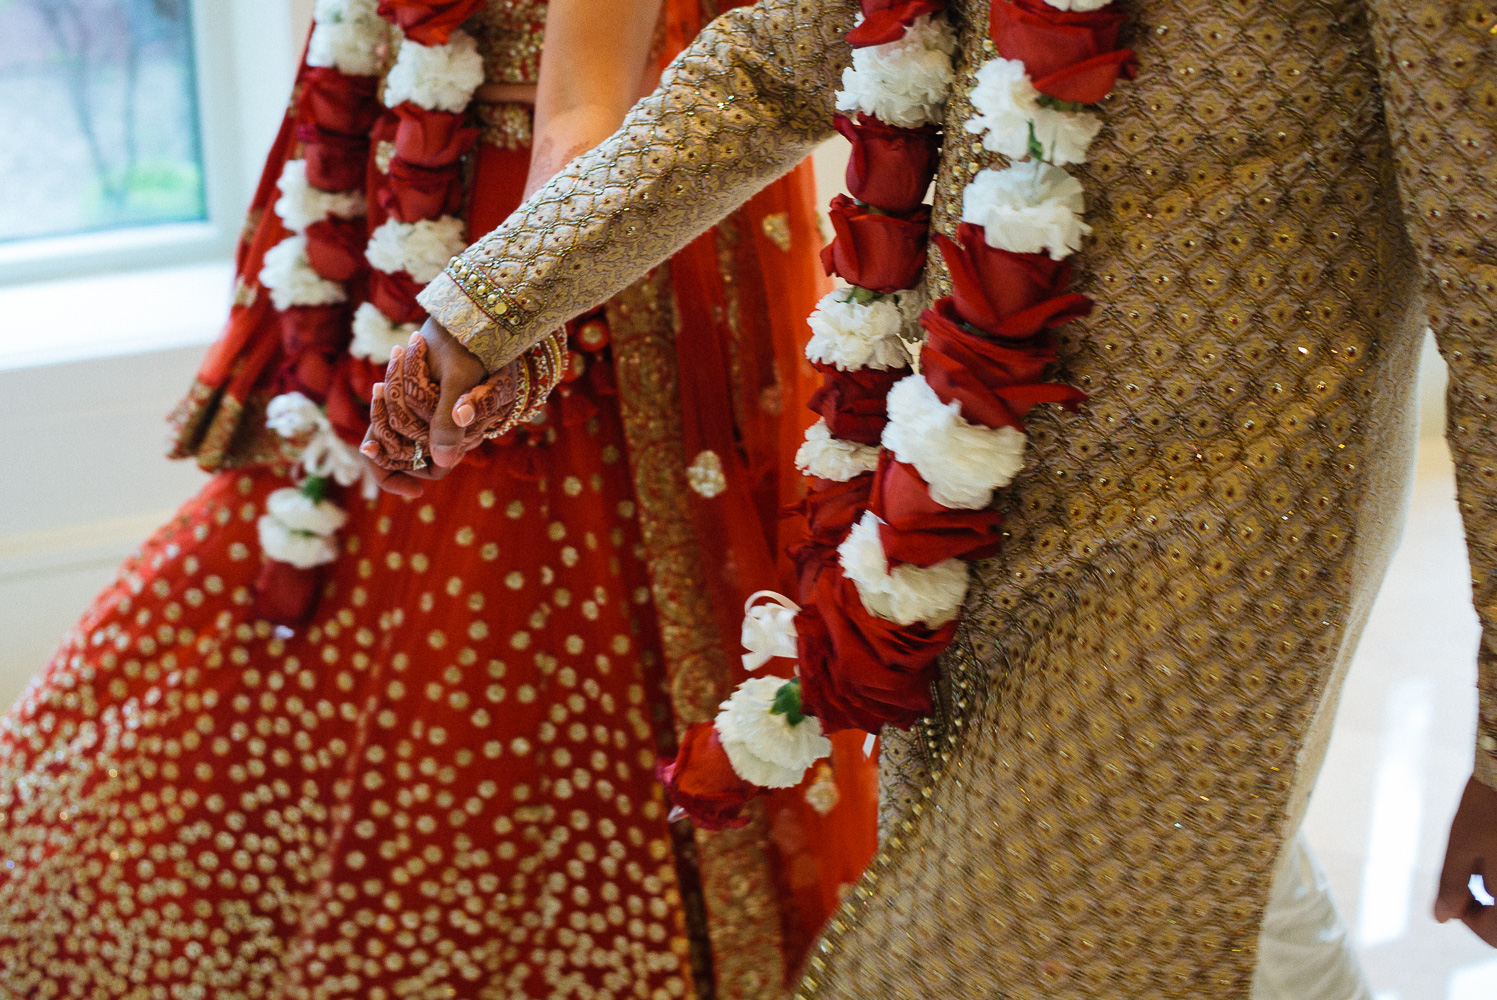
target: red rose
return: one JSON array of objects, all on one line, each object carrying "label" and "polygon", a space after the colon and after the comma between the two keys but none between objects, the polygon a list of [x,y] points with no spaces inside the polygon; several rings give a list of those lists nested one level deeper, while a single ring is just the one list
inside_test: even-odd
[{"label": "red rose", "polygon": [[346,308],[342,306],[318,306],[314,307],[294,307],[279,313],[279,325],[283,352],[289,358],[295,359],[305,354],[333,354],[342,351],[352,337]]},{"label": "red rose", "polygon": [[363,219],[346,219],[331,217],[308,226],[306,231],[308,259],[313,270],[324,279],[339,282],[348,281],[369,267],[365,255],[368,239],[367,228]]},{"label": "red rose", "polygon": [[816,479],[803,504],[803,510],[807,519],[810,538],[835,546],[842,542],[868,503],[873,483],[871,475],[862,475],[845,482]]},{"label": "red rose", "polygon": [[1063,293],[1071,278],[1071,263],[1054,261],[1046,254],[1020,254],[987,245],[983,228],[964,222],[957,229],[958,242],[938,233],[934,239],[948,266],[953,286],[952,302],[961,319],[995,336],[1021,340],[1089,313],[1094,303],[1085,295]]},{"label": "red rose", "polygon": [[883,44],[900,39],[905,33],[906,28],[921,16],[937,12],[946,8],[946,0],[860,0],[864,18],[863,22],[847,34],[848,41],[855,48]]},{"label": "red rose", "polygon": [[1001,545],[1000,529],[1004,519],[999,512],[954,510],[944,507],[931,498],[928,485],[914,467],[897,461],[885,452],[877,473],[869,508],[885,523],[879,528],[884,549],[892,564],[909,564],[926,567],[954,558],[973,560],[988,558],[996,554]]},{"label": "red rose", "polygon": [[369,299],[393,324],[422,323],[427,315],[415,298],[424,287],[403,271],[395,274],[374,270],[370,274]]},{"label": "red rose", "polygon": [[329,192],[346,192],[364,187],[370,142],[366,136],[348,136],[326,130],[313,125],[300,125],[297,130],[297,136],[302,142],[308,182],[312,187]]},{"label": "red rose", "polygon": [[896,128],[870,116],[862,116],[858,123],[842,114],[834,118],[835,128],[853,145],[846,173],[846,185],[855,199],[896,215],[911,213],[921,206],[940,160],[940,132],[934,126],[912,129]]},{"label": "red rose", "polygon": [[1003,57],[1023,62],[1036,89],[1059,100],[1093,105],[1107,96],[1120,76],[1132,80],[1138,66],[1133,51],[1117,49],[1118,37],[1127,15],[1122,11],[1062,12],[1042,0],[993,0],[990,12],[990,36]]},{"label": "red rose", "polygon": [[876,732],[886,724],[906,729],[931,710],[931,684],[936,676],[936,662],[955,636],[955,621],[935,631],[918,626],[903,627],[871,615],[863,605],[855,585],[835,566],[820,574],[813,602],[796,618],[803,706],[829,731],[852,729]]},{"label": "red rose", "polygon": [[334,367],[325,354],[314,352],[307,352],[288,359],[279,374],[279,389],[277,394],[289,392],[299,392],[320,405],[325,401],[332,382]]},{"label": "red rose", "polygon": [[748,802],[764,793],[764,789],[745,781],[736,774],[711,721],[692,725],[682,737],[680,748],[675,759],[658,761],[656,771],[658,780],[665,786],[667,798],[671,805],[683,809],[698,827],[708,831],[740,828],[747,825],[749,817],[742,815],[742,809]]},{"label": "red rose", "polygon": [[395,135],[396,156],[413,166],[436,169],[450,166],[469,152],[479,137],[479,129],[463,127],[464,115],[428,110],[406,101],[393,110],[400,120]]},{"label": "red rose", "polygon": [[487,0],[380,0],[378,13],[398,25],[406,36],[425,46],[445,45],[449,42],[453,31],[467,21]]},{"label": "red rose", "polygon": [[349,135],[366,136],[382,110],[377,98],[378,78],[349,76],[332,67],[309,67],[303,73],[297,101],[298,112],[302,121],[329,131]]},{"label": "red rose", "polygon": [[843,194],[834,199],[829,210],[836,237],[833,243],[822,250],[822,261],[828,275],[837,274],[854,285],[881,293],[888,293],[914,287],[926,262],[930,209],[925,206],[905,217],[877,214],[860,205],[850,196]]},{"label": "red rose", "polygon": [[370,415],[369,403],[372,396],[372,386],[383,379],[385,371],[384,366],[376,366],[367,360],[344,355],[336,367],[325,405],[326,414],[335,430],[346,443],[356,446],[362,441],[368,428]]},{"label": "red rose", "polygon": [[1036,404],[1049,401],[1073,408],[1086,399],[1086,395],[1071,387],[1042,381],[1046,368],[1057,360],[1052,343],[1043,337],[1026,344],[1007,344],[977,336],[963,329],[950,299],[944,297],[922,315],[921,322],[927,333],[927,342],[922,351],[922,373],[934,392],[944,403],[959,402],[962,415],[969,422],[993,428],[1009,426],[1022,429],[1022,417]]},{"label": "red rose", "polygon": [[383,210],[398,221],[410,223],[456,213],[461,208],[464,194],[460,170],[457,166],[436,170],[428,170],[396,159],[391,162],[387,181],[378,193],[378,201]]},{"label": "red rose", "polygon": [[869,445],[879,444],[887,419],[886,396],[895,383],[910,373],[907,369],[881,371],[866,369],[848,372],[841,371],[830,365],[816,364],[815,368],[823,374],[823,385],[810,399],[809,408],[823,417],[832,436]]},{"label": "red rose", "polygon": [[296,628],[306,625],[311,619],[318,603],[325,578],[324,567],[300,569],[291,564],[267,558],[255,583],[253,612],[273,624]]},{"label": "red rose", "polygon": [[809,595],[821,570],[835,562],[836,549],[847,536],[853,524],[867,507],[872,485],[872,474],[864,474],[846,482],[814,479],[809,493],[801,503],[791,508],[790,513],[803,515],[808,523],[805,538],[789,553],[796,564],[801,595]]}]

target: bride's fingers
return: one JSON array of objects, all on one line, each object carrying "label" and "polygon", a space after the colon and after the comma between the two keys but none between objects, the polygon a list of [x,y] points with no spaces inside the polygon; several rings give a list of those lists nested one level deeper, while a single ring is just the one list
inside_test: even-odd
[{"label": "bride's fingers", "polygon": [[383,392],[385,405],[384,418],[392,429],[412,440],[424,440],[429,433],[427,421],[422,419],[418,413],[412,412],[408,397],[410,381],[404,360],[398,364],[393,361],[389,377],[393,380],[386,382]]},{"label": "bride's fingers", "polygon": [[439,388],[433,380],[428,363],[428,356],[423,341],[407,353],[401,369],[399,394],[401,403],[413,416],[427,426],[431,423],[439,395]]},{"label": "bride's fingers", "polygon": [[379,448],[379,455],[370,455],[371,459],[386,468],[408,468],[414,459],[417,443],[422,439],[403,434],[393,425],[393,416],[388,405],[388,394],[376,393],[371,404],[371,418],[365,444],[373,444]]}]

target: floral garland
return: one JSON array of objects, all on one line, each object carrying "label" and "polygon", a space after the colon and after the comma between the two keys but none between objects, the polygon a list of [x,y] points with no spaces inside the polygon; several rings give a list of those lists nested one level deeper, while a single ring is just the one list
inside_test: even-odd
[{"label": "floral garland", "polygon": [[[466,126],[467,107],[485,75],[475,39],[458,29],[484,0],[318,0],[296,108],[301,156],[284,164],[275,211],[289,235],[266,253],[260,277],[278,314],[285,363],[279,379],[283,392],[270,403],[266,423],[287,441],[299,486],[273,492],[257,528],[265,562],[257,591],[260,612],[280,625],[301,625],[315,607],[321,569],[339,557],[337,535],[348,515],[328,497],[334,487],[362,485],[369,496],[374,487],[357,447],[367,428],[372,393],[393,353],[409,340],[426,316],[415,297],[466,246],[461,161],[477,140],[478,130]],[[378,176],[375,205],[365,197],[371,151]]]},{"label": "floral garland", "polygon": [[911,293],[926,263],[930,208],[921,203],[940,159],[938,124],[953,75],[954,37],[942,14],[945,0],[862,0],[863,17],[847,38],[856,48],[838,97],[836,127],[853,145],[845,194],[830,209],[837,239],[823,252],[826,266],[853,286],[828,295],[810,318],[808,356],[825,380],[811,405],[820,415],[796,461],[813,482],[806,504],[809,535],[794,553],[800,572],[800,605],[776,593],[751,598],[743,629],[746,668],[757,671],[778,656],[798,659],[797,679],[755,678],[738,687],[715,721],[688,730],[678,756],[658,768],[674,807],[706,829],[740,826],[743,805],[770,789],[796,786],[830,749],[827,732],[907,727],[930,712],[938,659],[951,644],[969,587],[969,563],[997,553],[1002,519],[992,501],[1023,470],[1027,445],[1023,419],[1040,402],[1076,407],[1086,398],[1076,389],[1042,380],[1057,359],[1051,330],[1092,310],[1088,296],[1066,293],[1073,272],[1068,261],[1088,234],[1082,186],[1063,166],[1082,163],[1102,121],[1089,110],[1136,70],[1134,55],[1116,44],[1126,16],[1105,0],[992,0],[988,35],[998,55],[977,69],[966,130],[1012,165],[978,172],[966,188],[956,237],[934,236],[951,276],[952,293],[918,315],[925,341],[913,359],[902,336],[918,294]]}]

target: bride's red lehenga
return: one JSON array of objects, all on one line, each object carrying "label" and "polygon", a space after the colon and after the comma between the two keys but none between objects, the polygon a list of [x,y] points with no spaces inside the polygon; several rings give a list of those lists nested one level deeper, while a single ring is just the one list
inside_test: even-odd
[{"label": "bride's red lehenga", "polygon": [[[778,184],[594,319],[583,354],[588,368],[520,438],[486,446],[419,500],[340,498],[351,515],[310,625],[290,632],[257,615],[258,519],[288,473],[262,423],[266,400],[285,388],[283,333],[257,279],[265,250],[287,235],[272,210],[282,164],[299,152],[294,111],[271,154],[239,258],[240,291],[227,328],[180,415],[180,450],[219,472],[126,564],[5,719],[0,737],[0,993],[15,997],[749,998],[778,996],[843,887],[873,852],[873,782],[859,739],[838,744],[834,774],[761,803],[747,829],[701,836],[669,825],[652,766],[682,726],[708,717],[738,679],[733,602],[786,578],[772,557],[799,479],[791,466],[812,374],[799,355],[804,318],[821,289],[809,175],[804,171]],[[471,238],[490,230],[518,203],[528,160],[525,108],[479,108],[485,135],[471,161],[467,208]],[[491,81],[533,80],[543,2],[494,0],[467,26],[483,48]],[[663,48],[678,48],[700,24],[695,1],[669,12]],[[370,204],[384,180],[377,143],[369,152]],[[737,489],[714,495],[719,469]]]}]

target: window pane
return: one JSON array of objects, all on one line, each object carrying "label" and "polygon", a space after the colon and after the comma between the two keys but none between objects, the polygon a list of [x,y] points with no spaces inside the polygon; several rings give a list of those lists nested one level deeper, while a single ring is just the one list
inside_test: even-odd
[{"label": "window pane", "polygon": [[0,153],[0,240],[71,234],[102,229],[204,219],[206,214],[194,76],[189,0],[0,0]]}]

